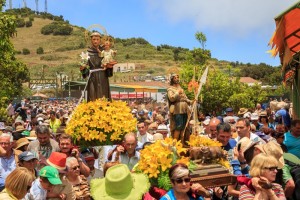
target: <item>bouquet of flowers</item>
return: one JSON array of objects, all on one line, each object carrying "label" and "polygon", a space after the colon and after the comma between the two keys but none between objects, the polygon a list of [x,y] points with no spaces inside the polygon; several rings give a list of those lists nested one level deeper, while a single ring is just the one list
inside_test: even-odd
[{"label": "bouquet of flowers", "polygon": [[126,102],[120,101],[114,101],[110,102],[104,98],[102,99],[98,99],[95,101],[88,102],[84,102],[77,106],[72,115],[71,118],[66,127],[66,133],[72,136],[75,143],[84,146],[95,146],[116,144],[121,142],[126,134],[136,130],[136,119],[132,115],[129,108],[126,104]]},{"label": "bouquet of flowers", "polygon": [[81,60],[79,64],[80,64],[80,71],[84,78],[85,78],[85,77],[89,72],[89,65],[86,63],[88,63],[88,59],[90,58],[87,51],[85,52],[81,52],[80,56],[81,58]]},{"label": "bouquet of flowers", "polygon": [[181,141],[176,141],[178,140],[170,138],[166,138],[163,140],[159,140],[152,144],[147,146],[142,150],[140,152],[140,159],[135,169],[136,172],[140,172],[146,174],[149,178],[150,181],[153,186],[156,186],[165,190],[169,190],[172,186],[168,176],[169,168],[173,165],[177,163],[183,163],[192,168],[195,166],[189,159],[189,157],[181,156],[181,155],[186,153],[187,149],[183,147]]}]

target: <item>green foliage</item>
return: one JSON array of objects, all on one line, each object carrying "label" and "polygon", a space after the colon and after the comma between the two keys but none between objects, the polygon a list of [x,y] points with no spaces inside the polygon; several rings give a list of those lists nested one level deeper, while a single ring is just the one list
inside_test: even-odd
[{"label": "green foliage", "polygon": [[168,191],[169,190],[172,188],[172,183],[171,185],[170,179],[168,175],[168,170],[165,170],[167,171],[162,172],[159,174],[157,179],[158,183],[158,187],[164,189]]},{"label": "green foliage", "polygon": [[196,39],[198,40],[202,47],[203,50],[205,47],[205,46],[207,39],[205,34],[201,32],[197,31],[195,35]]},{"label": "green foliage", "polygon": [[45,35],[48,35],[53,33],[53,35],[69,35],[71,34],[73,30],[72,26],[69,25],[64,23],[58,22],[52,22],[52,23],[45,26],[41,28],[41,33]]},{"label": "green foliage", "polygon": [[128,46],[137,44],[140,45],[146,45],[150,44],[149,42],[144,39],[139,37],[140,38],[131,38],[125,39],[115,38],[115,42],[122,43],[123,46]]},{"label": "green foliage", "polygon": [[26,55],[30,54],[30,50],[26,48],[23,48],[22,50],[22,54],[25,55]]},{"label": "green foliage", "polygon": [[44,49],[42,47],[38,47],[36,51],[37,54],[44,54]]},{"label": "green foliage", "polygon": [[25,24],[26,27],[31,27],[32,25],[32,21],[26,21]]},{"label": "green foliage", "polygon": [[20,28],[25,26],[25,20],[22,18],[18,18],[16,22],[17,27]]},{"label": "green foliage", "polygon": [[29,17],[29,21],[33,22],[34,20],[34,15],[32,15]]},{"label": "green foliage", "polygon": [[267,92],[262,89],[260,85],[249,86],[245,84],[239,82],[239,78],[232,79],[228,75],[221,72],[217,70],[211,71],[211,68],[210,71],[207,82],[204,86],[201,93],[203,101],[202,103],[203,111],[206,112],[215,111],[220,114],[223,109],[227,107],[232,107],[236,112],[241,107],[251,108],[255,107],[256,103],[260,102],[264,102],[266,100]]}]

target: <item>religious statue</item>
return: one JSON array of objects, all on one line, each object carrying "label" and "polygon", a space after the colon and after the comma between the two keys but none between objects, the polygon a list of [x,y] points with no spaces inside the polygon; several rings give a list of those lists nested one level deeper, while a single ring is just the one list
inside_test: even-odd
[{"label": "religious statue", "polygon": [[102,67],[106,68],[104,69],[111,67],[116,64],[118,63],[114,60],[114,56],[116,55],[116,51],[111,49],[111,45],[110,41],[105,41],[104,46],[104,50],[101,51],[101,57],[103,57],[102,62]]},{"label": "religious statue", "polygon": [[89,67],[89,71],[88,69],[87,74],[83,74],[83,78],[84,77],[90,76],[88,80],[87,91],[87,101],[93,101],[99,98],[103,98],[104,97],[108,99],[109,100],[111,100],[111,95],[109,81],[109,77],[113,76],[113,64],[108,63],[104,66],[102,61],[104,58],[101,52],[104,50],[103,45],[101,38],[101,36],[99,32],[93,32],[90,36],[91,42],[91,46],[87,48],[88,56],[88,60],[87,64]]},{"label": "religious statue", "polygon": [[189,100],[186,95],[184,91],[181,87],[179,83],[179,75],[175,74],[172,74],[170,78],[170,86],[167,90],[167,94],[169,107],[170,117],[170,126],[171,134],[174,139],[181,140],[184,145],[186,143],[185,142],[189,140],[189,136],[186,130],[187,121],[188,119],[188,115],[190,114],[189,105],[190,105],[194,102],[190,100]]}]

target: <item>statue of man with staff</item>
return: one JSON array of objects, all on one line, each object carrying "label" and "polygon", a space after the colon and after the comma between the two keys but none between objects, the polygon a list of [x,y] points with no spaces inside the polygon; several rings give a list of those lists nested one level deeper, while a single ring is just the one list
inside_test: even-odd
[{"label": "statue of man with staff", "polygon": [[169,106],[170,118],[170,127],[172,138],[179,140],[181,140],[184,145],[186,141],[188,141],[189,137],[188,133],[184,133],[186,129],[187,122],[189,117],[188,116],[190,113],[189,105],[190,105],[194,102],[190,100],[189,100],[186,95],[184,91],[181,87],[179,83],[180,82],[179,75],[177,74],[171,74],[170,81],[170,86],[167,90],[167,94]]}]

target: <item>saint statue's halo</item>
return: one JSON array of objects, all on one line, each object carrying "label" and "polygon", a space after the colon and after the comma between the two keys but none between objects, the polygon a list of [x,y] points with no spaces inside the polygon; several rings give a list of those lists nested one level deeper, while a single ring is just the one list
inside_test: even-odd
[{"label": "saint statue's halo", "polygon": [[93,24],[91,25],[86,29],[85,34],[85,38],[86,44],[89,44],[90,42],[90,35],[94,32],[98,32],[101,36],[101,45],[105,45],[103,44],[107,41],[109,41],[111,44],[112,47],[114,44],[114,39],[110,36],[108,34],[106,30],[102,25],[98,24]]}]

